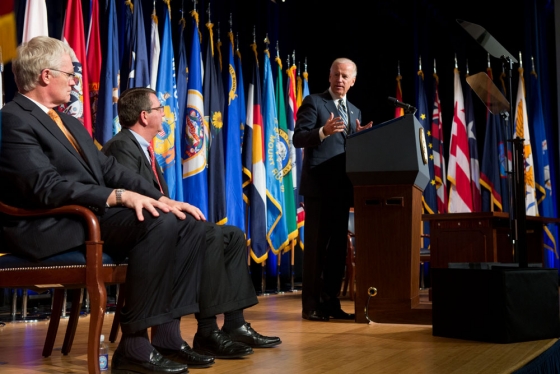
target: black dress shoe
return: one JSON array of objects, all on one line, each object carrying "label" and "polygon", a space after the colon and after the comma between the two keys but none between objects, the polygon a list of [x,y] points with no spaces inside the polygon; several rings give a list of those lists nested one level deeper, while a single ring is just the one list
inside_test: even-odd
[{"label": "black dress shoe", "polygon": [[273,347],[282,343],[279,337],[272,337],[264,336],[258,333],[251,327],[250,323],[246,323],[241,326],[235,329],[230,330],[222,329],[234,342],[238,342],[243,343],[251,347],[256,348],[264,348]]},{"label": "black dress shoe", "polygon": [[352,314],[344,312],[342,309],[338,309],[330,311],[329,315],[334,319],[351,320],[355,320],[355,314]]},{"label": "black dress shoe", "polygon": [[222,359],[238,358],[253,354],[253,349],[249,346],[245,344],[233,341],[231,339],[227,334],[220,330],[213,330],[209,336],[203,336],[197,332],[195,335],[193,342],[193,349],[199,353],[204,355]]},{"label": "black dress shoe", "polygon": [[188,373],[188,369],[187,365],[175,362],[163,357],[158,351],[154,349],[150,356],[149,361],[143,362],[133,359],[125,357],[117,351],[113,354],[111,366],[111,371],[113,374],[146,373],[166,373],[170,374],[181,373]]},{"label": "black dress shoe", "polygon": [[196,352],[184,341],[179,350],[175,350],[167,349],[159,347],[155,347],[164,357],[175,362],[186,364],[190,367],[203,368],[213,365],[215,361],[213,357],[209,356],[202,355]]},{"label": "black dress shoe", "polygon": [[307,320],[314,321],[329,321],[329,316],[324,314],[321,311],[315,310],[311,311],[302,311],[302,318]]}]

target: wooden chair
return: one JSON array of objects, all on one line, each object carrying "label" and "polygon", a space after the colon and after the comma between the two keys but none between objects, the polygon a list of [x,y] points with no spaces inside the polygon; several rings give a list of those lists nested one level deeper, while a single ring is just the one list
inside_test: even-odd
[{"label": "wooden chair", "polygon": [[62,350],[62,354],[67,354],[71,348],[79,316],[81,301],[81,289],[85,288],[89,294],[90,306],[90,316],[87,351],[88,373],[100,373],[98,361],[100,337],[107,301],[106,284],[115,283],[124,283],[126,276],[126,265],[115,263],[108,255],[103,253],[103,243],[101,239],[99,223],[95,214],[85,207],[74,205],[65,206],[53,209],[29,210],[11,207],[0,202],[0,214],[16,217],[37,217],[53,215],[71,215],[79,217],[84,221],[85,232],[87,233],[83,248],[53,256],[36,262],[11,254],[0,256],[0,288],[55,288],[53,306],[43,353],[46,358],[51,354],[61,315],[64,289],[72,290],[72,307]]}]

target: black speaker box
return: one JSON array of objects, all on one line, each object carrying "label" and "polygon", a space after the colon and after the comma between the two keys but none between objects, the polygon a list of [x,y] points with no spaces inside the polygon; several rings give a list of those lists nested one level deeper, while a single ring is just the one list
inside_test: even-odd
[{"label": "black speaker box", "polygon": [[489,269],[469,269],[437,268],[432,269],[432,297],[433,335],[437,336],[497,343],[508,343],[555,338],[560,336],[558,269],[493,267]]}]

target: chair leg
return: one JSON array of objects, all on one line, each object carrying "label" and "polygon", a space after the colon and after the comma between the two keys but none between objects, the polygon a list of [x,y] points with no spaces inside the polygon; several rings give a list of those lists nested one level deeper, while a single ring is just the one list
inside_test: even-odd
[{"label": "chair leg", "polygon": [[53,299],[50,319],[49,324],[42,355],[45,357],[49,357],[52,353],[59,325],[63,305],[64,295],[64,289],[55,289],[53,295]]},{"label": "chair leg", "polygon": [[70,313],[66,332],[62,348],[62,355],[68,355],[71,349],[76,331],[81,309],[83,294],[83,289],[72,289],[71,292],[71,299],[72,305]]},{"label": "chair leg", "polygon": [[111,329],[109,339],[110,342],[113,343],[117,340],[118,332],[120,325],[120,313],[122,308],[124,304],[124,299],[126,288],[125,282],[122,284],[118,285],[118,289],[117,304]]}]

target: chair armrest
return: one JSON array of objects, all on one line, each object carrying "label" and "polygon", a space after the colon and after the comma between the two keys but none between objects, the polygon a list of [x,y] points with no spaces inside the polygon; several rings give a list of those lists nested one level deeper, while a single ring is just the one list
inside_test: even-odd
[{"label": "chair armrest", "polygon": [[14,207],[1,202],[0,203],[0,212],[10,216],[19,217],[35,217],[59,215],[74,215],[82,218],[87,228],[87,240],[98,242],[101,241],[100,228],[99,222],[96,215],[90,209],[77,205],[68,205],[50,209],[26,209]]}]

